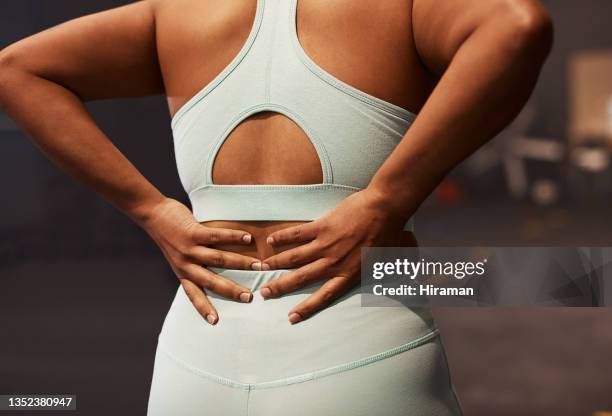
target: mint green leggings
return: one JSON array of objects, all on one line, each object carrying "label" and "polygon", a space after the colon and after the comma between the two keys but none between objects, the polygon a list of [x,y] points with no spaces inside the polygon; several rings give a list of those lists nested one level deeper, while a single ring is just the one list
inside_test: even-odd
[{"label": "mint green leggings", "polygon": [[[257,292],[251,304],[244,304],[210,295],[219,313],[219,323],[214,327],[205,322],[191,304],[180,287],[160,332],[148,407],[148,416],[358,416],[448,416],[461,414],[450,380],[444,350],[427,309],[416,310],[400,307],[361,307],[358,287],[323,311],[298,325],[290,325],[287,320],[287,311],[319,287],[314,286],[282,298],[264,301]],[[221,269],[211,269],[256,291],[264,282],[281,276],[287,270],[262,272]]]}]

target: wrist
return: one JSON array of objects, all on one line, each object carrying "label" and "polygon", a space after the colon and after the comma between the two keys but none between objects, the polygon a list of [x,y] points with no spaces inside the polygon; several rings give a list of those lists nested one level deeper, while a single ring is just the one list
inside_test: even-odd
[{"label": "wrist", "polygon": [[375,185],[370,185],[363,191],[366,195],[372,209],[379,213],[389,221],[397,223],[402,226],[411,218],[419,204],[415,203],[413,196],[409,195],[404,192],[400,194],[392,191],[392,189]]},{"label": "wrist", "polygon": [[391,215],[399,218],[403,218],[406,222],[412,216],[423,202],[433,191],[446,174],[446,169],[443,169],[442,164],[427,163],[424,165],[415,162],[410,170],[406,170],[400,172],[396,169],[385,169],[384,165],[374,176],[366,189],[371,194],[371,198],[376,201],[380,205],[384,205]]},{"label": "wrist", "polygon": [[126,214],[137,224],[143,228],[148,224],[160,207],[170,199],[159,193],[135,204],[125,209]]}]

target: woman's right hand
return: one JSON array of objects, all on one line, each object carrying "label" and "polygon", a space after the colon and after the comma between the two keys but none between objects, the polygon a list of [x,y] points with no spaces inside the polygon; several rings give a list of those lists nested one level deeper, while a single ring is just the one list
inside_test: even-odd
[{"label": "woman's right hand", "polygon": [[216,324],[219,318],[218,313],[208,298],[204,289],[209,290],[221,296],[245,303],[251,302],[253,295],[251,291],[229,279],[218,275],[209,270],[205,266],[255,270],[261,267],[261,261],[256,258],[206,247],[213,244],[251,244],[252,236],[244,231],[207,227],[197,222],[188,208],[177,200],[165,198],[151,209],[147,216],[140,224],[159,246],[190,300],[199,313],[212,325]]}]

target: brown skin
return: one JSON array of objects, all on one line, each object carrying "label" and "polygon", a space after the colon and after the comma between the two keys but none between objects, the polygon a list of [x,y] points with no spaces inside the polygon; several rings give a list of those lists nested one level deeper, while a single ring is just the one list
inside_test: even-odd
[{"label": "brown skin", "polygon": [[[99,129],[85,109],[83,102],[96,99],[166,94],[171,115],[230,62],[242,46],[250,30],[255,12],[255,1],[191,0],[147,0],[73,20],[15,43],[0,52],[0,105],[55,163],[126,213],[156,241],[197,309],[213,325],[220,318],[202,288],[239,301],[250,302],[251,291],[213,273],[201,265],[243,269],[293,268],[297,270],[269,283],[260,291],[264,297],[277,297],[315,281],[326,280],[319,290],[288,313],[293,324],[319,311],[359,282],[360,249],[364,246],[409,245],[416,242],[411,234],[401,232],[401,227],[449,171],[513,120],[530,94],[552,43],[552,24],[537,0],[307,0],[299,0],[297,25],[300,42],[309,56],[328,72],[355,87],[420,115],[365,190],[352,195],[323,217],[310,223],[217,221],[198,224],[187,207],[164,196],[138,172]],[[316,153],[304,133],[283,115],[266,113],[248,119],[229,136],[214,163],[214,183],[320,183],[321,172]]]}]

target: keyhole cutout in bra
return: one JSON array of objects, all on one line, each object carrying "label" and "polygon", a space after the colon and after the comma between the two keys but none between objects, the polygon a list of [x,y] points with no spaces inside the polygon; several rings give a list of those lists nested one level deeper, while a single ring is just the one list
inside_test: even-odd
[{"label": "keyhole cutout in bra", "polygon": [[266,111],[251,115],[236,126],[224,141],[216,155],[212,172],[213,183],[218,185],[257,184],[285,184],[289,185],[308,184],[320,184],[323,180],[322,166],[316,150],[308,135],[290,118],[282,114],[271,111]]}]

